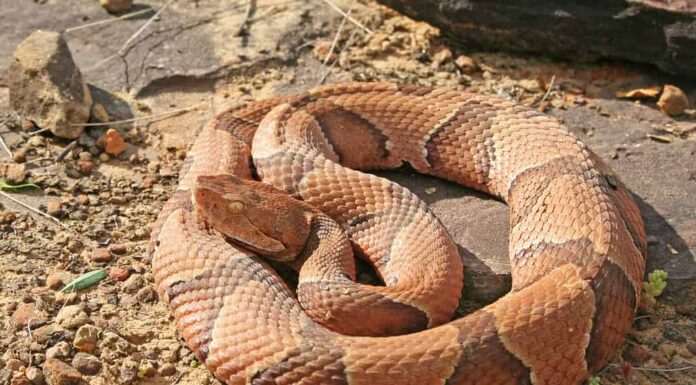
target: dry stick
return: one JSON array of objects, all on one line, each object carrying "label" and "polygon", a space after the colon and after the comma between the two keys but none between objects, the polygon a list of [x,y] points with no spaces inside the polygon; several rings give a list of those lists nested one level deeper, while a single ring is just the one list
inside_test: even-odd
[{"label": "dry stick", "polygon": [[[7,145],[6,144],[2,136],[0,134],[0,145],[2,145],[2,146],[9,155],[9,158],[12,159],[13,157],[13,155],[11,151]],[[8,119],[4,119],[1,123],[0,121],[0,127],[4,126]]]},{"label": "dry stick", "polygon": [[356,2],[357,1],[353,0],[346,14],[342,19],[331,45],[330,49],[325,58],[323,62],[324,67],[328,62],[330,58],[333,53],[340,36],[342,30],[345,24],[345,22],[349,16]]},{"label": "dry stick", "polygon": [[362,29],[370,35],[372,35],[373,31],[368,28],[355,19],[349,16],[349,15],[336,5],[330,0],[321,0],[331,6],[332,8],[345,17],[350,21],[357,26]]},{"label": "dry stick", "polygon": [[54,222],[66,230],[70,230],[70,228],[62,223],[59,219],[41,211],[17,199],[2,191],[0,191],[0,195],[33,212],[50,220]]},{"label": "dry stick", "polygon": [[195,105],[171,111],[159,114],[150,115],[146,116],[127,119],[109,122],[100,123],[96,123],[74,124],[88,127],[103,126],[109,126],[117,124],[129,123],[133,122],[146,120],[153,121],[170,116],[189,111],[194,110],[206,102],[202,102]]},{"label": "dry stick", "polygon": [[[0,134],[0,144],[8,154],[10,159],[14,158],[13,157],[13,154],[9,148],[6,144],[3,137]],[[8,119],[4,119],[1,123],[0,121],[0,127],[3,126],[4,126]]]},{"label": "dry stick", "polygon": [[119,56],[123,56],[123,55],[128,47],[148,26],[154,22],[154,20],[176,0],[170,0],[163,6],[146,22],[126,41],[118,52]]},{"label": "dry stick", "polygon": [[69,144],[58,154],[54,160],[56,163],[61,161],[72,149],[76,147],[78,140],[76,139]]},{"label": "dry stick", "polygon": [[238,30],[234,36],[240,36],[248,34],[252,16],[256,10],[256,0],[248,0],[244,19]]},{"label": "dry stick", "polygon": [[344,51],[349,48],[352,43],[353,39],[357,32],[357,30],[355,30],[350,36],[345,45],[337,55],[337,59],[333,61],[331,65],[326,71],[320,80],[319,85],[324,84],[324,83],[339,60],[338,57]]},{"label": "dry stick", "polygon": [[547,88],[546,92],[542,98],[539,103],[539,105],[543,104],[543,103],[548,97],[554,85],[555,79],[555,75],[553,75],[551,79]]},{"label": "dry stick", "polygon": [[49,131],[49,128],[43,128],[29,133],[26,135],[31,136],[32,136],[45,132]]},{"label": "dry stick", "polygon": [[[640,371],[661,372],[674,372],[687,370],[696,368],[696,366],[690,365],[688,366],[677,368],[655,368],[637,367],[631,366],[631,369],[634,369]],[[620,365],[616,364],[610,364],[611,366],[620,367]]]},{"label": "dry stick", "polygon": [[105,19],[73,27],[64,30],[65,33],[68,33],[87,28],[99,25],[108,24],[110,23],[128,19],[139,15],[147,13],[152,12],[151,8],[146,9],[130,13],[114,18]]},{"label": "dry stick", "polygon": [[164,5],[150,18],[123,44],[117,53],[106,58],[100,61],[96,64],[86,69],[84,72],[88,72],[100,67],[107,62],[117,57],[123,57],[130,44],[165,10],[176,0],[170,0]]}]

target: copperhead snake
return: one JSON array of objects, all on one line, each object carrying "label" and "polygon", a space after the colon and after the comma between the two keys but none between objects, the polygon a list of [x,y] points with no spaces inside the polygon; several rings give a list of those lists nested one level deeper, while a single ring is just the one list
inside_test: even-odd
[{"label": "copperhead snake", "polygon": [[[319,87],[300,94],[259,101],[221,113],[200,132],[182,168],[178,187],[162,210],[152,231],[153,272],[158,291],[174,313],[178,328],[194,355],[226,384],[414,384],[578,384],[606,364],[622,343],[639,303],[647,249],[644,225],[632,196],[607,165],[555,119],[508,100],[477,94],[386,83],[346,83]],[[510,293],[478,311],[449,322],[461,289],[462,267],[454,243],[421,201],[407,189],[357,170],[395,169],[407,163],[415,170],[488,193],[507,203],[511,209],[509,247],[513,281]],[[351,251],[373,264],[386,286],[355,284]],[[291,290],[265,259],[284,260],[300,270],[297,291]],[[345,292],[347,299],[333,296]]]}]

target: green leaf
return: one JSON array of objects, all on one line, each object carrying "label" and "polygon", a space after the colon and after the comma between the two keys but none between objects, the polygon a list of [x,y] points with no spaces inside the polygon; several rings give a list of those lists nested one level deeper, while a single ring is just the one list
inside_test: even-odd
[{"label": "green leaf", "polygon": [[80,276],[61,289],[60,292],[72,292],[76,290],[80,290],[88,288],[96,284],[102,280],[108,275],[105,269],[99,269],[94,271],[84,274]]},{"label": "green leaf", "polygon": [[0,180],[0,190],[12,190],[26,188],[40,188],[38,185],[31,183],[12,185],[3,180]]},{"label": "green leaf", "polygon": [[601,382],[600,378],[595,376],[588,379],[587,384],[588,385],[601,385]]}]

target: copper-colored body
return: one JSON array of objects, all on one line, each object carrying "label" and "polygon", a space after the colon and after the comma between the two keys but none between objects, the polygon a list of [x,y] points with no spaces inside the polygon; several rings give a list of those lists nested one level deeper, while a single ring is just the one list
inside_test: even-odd
[{"label": "copper-colored body", "polygon": [[[526,384],[578,384],[605,363],[622,342],[640,298],[646,246],[644,226],[633,199],[610,169],[556,120],[506,100],[473,94],[380,83],[326,85],[299,95],[257,102],[221,114],[201,132],[181,173],[180,186],[161,213],[152,234],[153,270],[160,294],[172,307],[180,330],[193,352],[218,378],[230,384]],[[199,223],[192,201],[192,190],[199,176],[229,174],[251,180],[250,147],[253,140],[256,166],[262,179],[304,200],[336,220],[375,265],[390,265],[382,277],[399,285],[402,274],[441,276],[444,283],[462,275],[448,254],[452,241],[413,194],[378,178],[350,170],[395,168],[407,162],[420,172],[445,178],[499,197],[511,207],[510,253],[514,290],[491,305],[460,319],[417,333],[391,337],[356,337],[339,334],[319,325],[304,312],[291,291],[262,259]],[[450,298],[457,298],[460,282],[449,288],[438,284],[435,299],[414,305],[427,315],[430,326],[443,322],[438,318],[451,311]],[[384,236],[378,233],[382,227],[399,229]],[[401,211],[411,202],[416,211]],[[413,288],[423,282],[406,280]],[[449,267],[428,265],[434,260]],[[279,251],[271,241],[264,246]]]}]

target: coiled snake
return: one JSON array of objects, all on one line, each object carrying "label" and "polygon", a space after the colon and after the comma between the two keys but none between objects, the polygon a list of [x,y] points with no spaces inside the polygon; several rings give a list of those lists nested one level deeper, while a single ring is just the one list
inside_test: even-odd
[{"label": "coiled snake", "polygon": [[[578,384],[604,365],[621,344],[639,303],[646,251],[645,225],[629,192],[602,160],[553,118],[507,100],[476,94],[385,83],[346,83],[320,87],[301,94],[256,102],[219,114],[198,136],[181,171],[179,186],[162,211],[152,231],[153,271],[159,294],[170,304],[180,331],[193,353],[222,381],[231,384]],[[494,303],[460,319],[447,322],[458,302],[462,278],[461,262],[446,231],[414,194],[384,179],[355,170],[393,169],[407,163],[419,172],[447,179],[492,195],[505,201],[511,208],[509,248],[513,281],[512,291]],[[386,286],[357,285],[351,250],[372,263]],[[296,293],[291,290],[262,257],[288,262],[300,271]],[[250,181],[260,177],[266,184]]]}]

